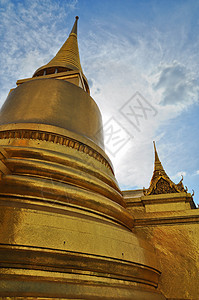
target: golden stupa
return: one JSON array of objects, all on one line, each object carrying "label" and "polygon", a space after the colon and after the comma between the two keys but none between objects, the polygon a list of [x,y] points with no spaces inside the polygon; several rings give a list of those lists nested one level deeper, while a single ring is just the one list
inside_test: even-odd
[{"label": "golden stupa", "polygon": [[[171,290],[168,269],[164,278],[165,259],[161,256],[158,237],[162,242],[166,240],[159,227],[161,205],[170,195],[155,194],[159,181],[155,175],[148,190],[129,191],[121,192],[116,181],[111,163],[104,151],[101,114],[96,104],[89,94],[89,86],[80,63],[77,39],[77,26],[78,16],[68,38],[55,57],[47,64],[38,69],[31,78],[16,81],[17,87],[10,92],[0,112],[0,220],[1,224],[0,239],[0,299],[20,300],[25,299],[116,299],[155,300],[166,299]],[[193,205],[192,196],[178,186],[169,203],[179,202]],[[170,178],[158,170],[158,174],[171,185]],[[161,164],[156,154],[156,167]],[[183,211],[194,207],[183,206]],[[158,236],[154,235],[154,226],[158,232]],[[169,212],[164,208],[163,217]],[[170,259],[170,266],[176,267]]]}]

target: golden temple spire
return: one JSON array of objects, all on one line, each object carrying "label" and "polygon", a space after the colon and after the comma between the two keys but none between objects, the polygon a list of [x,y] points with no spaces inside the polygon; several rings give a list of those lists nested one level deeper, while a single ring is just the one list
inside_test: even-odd
[{"label": "golden temple spire", "polygon": [[[34,77],[46,76],[50,76],[58,79],[62,79],[70,82],[77,85],[83,89],[89,94],[90,94],[88,82],[84,74],[83,73],[80,61],[78,45],[77,36],[77,25],[79,17],[77,15],[73,27],[67,40],[66,41],[57,53],[55,57],[47,64],[37,69],[33,76]],[[18,81],[17,84],[20,84],[24,82]]]},{"label": "golden temple spire", "polygon": [[154,147],[155,158],[154,167],[154,172],[153,177],[156,177],[160,175],[160,174],[162,175],[166,175],[167,177],[167,175],[160,161],[157,151],[155,143],[155,141],[153,141]]},{"label": "golden temple spire", "polygon": [[79,18],[80,17],[76,16],[76,19],[70,34],[67,40],[66,41],[57,53],[55,57],[47,64],[37,69],[33,76],[33,77],[38,76],[46,75],[56,73],[67,71],[74,71],[78,70],[78,71],[82,72],[80,61],[78,45],[77,36],[77,23]]},{"label": "golden temple spire", "polygon": [[154,170],[150,185],[146,193],[146,195],[160,194],[171,193],[175,193],[180,192],[180,190],[178,186],[174,183],[172,181],[168,176],[165,171],[162,165],[158,155],[155,143],[155,141],[153,141],[154,147],[155,159],[154,166]]}]

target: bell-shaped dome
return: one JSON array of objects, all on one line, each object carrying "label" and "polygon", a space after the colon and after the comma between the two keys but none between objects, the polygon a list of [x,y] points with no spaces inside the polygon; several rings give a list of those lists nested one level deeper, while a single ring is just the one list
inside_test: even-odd
[{"label": "bell-shaped dome", "polygon": [[0,111],[0,125],[15,123],[26,123],[45,124],[62,128],[77,134],[90,140],[103,149],[103,134],[101,114],[98,107],[93,99],[82,89],[71,83],[63,80],[53,79],[48,79],[44,77],[40,77],[43,79],[30,80],[20,85],[10,93]]}]

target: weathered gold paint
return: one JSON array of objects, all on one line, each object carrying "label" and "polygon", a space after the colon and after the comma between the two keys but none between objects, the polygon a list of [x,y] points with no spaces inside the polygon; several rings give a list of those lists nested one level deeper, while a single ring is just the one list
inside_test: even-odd
[{"label": "weathered gold paint", "polygon": [[154,246],[133,234],[134,218],[126,208],[126,204],[116,181],[111,163],[103,149],[103,140],[101,115],[97,106],[89,94],[89,89],[80,65],[77,41],[77,19],[68,40],[50,63],[37,70],[33,78],[17,81],[18,87],[11,91],[0,113],[0,220],[1,224],[0,239],[0,299],[130,299],[143,299],[160,300],[165,298],[158,289],[158,284],[161,273],[159,263],[156,258]]}]

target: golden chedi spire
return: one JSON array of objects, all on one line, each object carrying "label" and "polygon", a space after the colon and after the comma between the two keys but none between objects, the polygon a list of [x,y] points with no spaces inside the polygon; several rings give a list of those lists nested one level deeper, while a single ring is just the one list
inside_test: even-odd
[{"label": "golden chedi spire", "polygon": [[77,41],[77,17],[71,34],[56,56],[46,65],[38,69],[32,78],[19,80],[16,87],[8,96],[0,111],[0,211],[1,221],[0,244],[0,295],[14,299],[76,299],[148,299],[161,300],[166,299],[156,290],[160,274],[154,250],[146,241],[141,241],[132,231],[134,223],[133,217],[127,209],[125,202],[116,180],[111,163],[103,148],[103,135],[101,114],[97,105],[89,94],[89,89],[79,61]]},{"label": "golden chedi spire", "polygon": [[155,141],[153,142],[154,146],[155,159],[154,164],[154,170],[150,185],[146,193],[146,195],[162,194],[171,193],[176,193],[180,192],[180,190],[178,186],[174,183],[171,180],[166,173],[162,165],[158,155],[155,143]]},{"label": "golden chedi spire", "polygon": [[[57,53],[55,57],[47,64],[37,69],[34,74],[33,77],[44,76],[52,74],[56,74],[56,78],[64,79],[67,80],[67,76],[71,82],[72,75],[79,73],[78,75],[81,77],[79,80],[82,79],[81,85],[77,84],[79,86],[83,88],[89,93],[89,88],[87,80],[84,74],[83,73],[80,61],[79,50],[78,46],[77,33],[77,25],[79,17],[77,15],[73,27],[67,40],[66,41]],[[63,75],[67,75],[66,76],[63,78]],[[62,76],[62,78],[59,77],[59,75]],[[74,80],[73,78],[73,82],[74,84]]]},{"label": "golden chedi spire", "polygon": [[39,76],[44,74],[42,73],[48,74],[52,74],[52,72],[61,72],[67,70],[77,70],[82,72],[82,68],[80,62],[79,51],[78,47],[77,34],[77,24],[79,17],[76,17],[76,19],[70,34],[68,38],[56,55],[49,63],[37,69],[33,76]]}]

